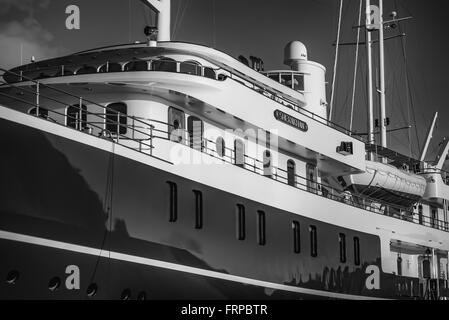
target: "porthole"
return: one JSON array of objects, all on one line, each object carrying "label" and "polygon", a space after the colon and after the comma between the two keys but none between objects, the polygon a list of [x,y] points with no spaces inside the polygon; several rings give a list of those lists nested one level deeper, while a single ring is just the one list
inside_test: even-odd
[{"label": "porthole", "polygon": [[18,271],[17,270],[13,270],[9,272],[6,278],[6,283],[11,285],[15,284],[18,280],[20,275]]},{"label": "porthole", "polygon": [[146,300],[146,292],[143,291],[139,293],[137,299],[138,300],[142,300],[140,301]]},{"label": "porthole", "polygon": [[96,284],[95,283],[91,283],[88,288],[87,291],[87,296],[90,297],[94,297],[97,292],[98,288]]},{"label": "porthole", "polygon": [[59,277],[54,277],[49,281],[48,285],[48,289],[51,291],[55,291],[60,287],[61,283],[61,281]]},{"label": "porthole", "polygon": [[123,291],[121,295],[121,300],[129,300],[131,297],[131,291],[130,289],[127,289],[123,290]]}]

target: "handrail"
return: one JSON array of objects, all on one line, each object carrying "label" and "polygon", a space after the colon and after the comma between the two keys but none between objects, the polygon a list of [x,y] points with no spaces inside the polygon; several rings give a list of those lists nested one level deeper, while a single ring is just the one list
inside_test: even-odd
[{"label": "handrail", "polygon": [[[172,62],[176,63],[176,73],[183,73],[178,71],[181,63],[186,64],[191,64],[201,68],[201,73],[193,75],[200,76],[205,76],[204,70],[208,68],[213,70],[215,74],[215,80],[221,80],[227,78],[237,82],[275,102],[279,103],[283,106],[288,108],[313,120],[321,123],[355,139],[364,142],[363,138],[355,133],[333,122],[299,106],[297,103],[285,97],[279,95],[276,89],[271,88],[267,85],[262,87],[256,84],[256,80],[250,78],[251,85],[249,86],[245,84],[249,81],[236,73],[222,68],[216,68],[206,67],[202,65],[197,65],[188,61],[181,61],[173,60]],[[126,61],[117,60],[118,62],[113,61],[113,63],[119,63],[121,66],[121,72],[129,72],[123,69],[127,63],[139,61],[148,63],[147,70],[141,70],[144,71],[164,71],[162,70],[152,70],[152,63],[156,61],[161,61],[160,56],[159,58],[145,59],[137,59]],[[42,68],[31,70],[26,70],[26,72],[42,72],[50,70],[54,72],[62,68],[61,76],[64,76],[64,67],[72,67],[76,64],[64,65]],[[3,71],[12,74],[21,78],[31,79],[24,76],[23,77],[22,70],[20,74],[0,68]],[[110,61],[108,60],[96,65],[98,65],[95,73],[100,73],[99,68]],[[84,67],[81,65],[76,65],[78,70]],[[221,71],[222,78],[219,77]],[[136,70],[128,70],[132,72]]]},{"label": "handrail", "polygon": [[[156,129],[155,124],[165,125],[169,129],[175,127],[162,121],[125,115],[110,108],[70,94],[67,95],[77,98],[78,105],[72,105],[78,112],[75,117],[58,111],[45,109],[42,105],[42,101],[30,102],[0,91],[0,95],[16,101],[24,102],[36,108],[36,117],[43,117],[38,108],[46,110],[48,114],[44,118],[65,126],[69,126],[67,122],[61,123],[49,116],[52,114],[58,115],[65,119],[74,119],[76,125],[74,129],[87,133],[85,129],[95,128],[102,137],[110,139],[114,142],[130,148],[130,146],[122,143],[122,141],[133,141],[137,143],[138,147],[132,149],[154,157],[153,152],[154,147],[153,140],[157,139],[170,140],[170,130]],[[348,192],[342,192],[326,184],[320,183],[295,174],[295,181],[292,187],[356,207],[371,212],[384,215],[404,214],[400,219],[449,232],[448,224],[438,219],[432,219],[428,217],[421,217],[417,220],[410,209],[398,206],[360,195],[356,195]],[[225,157],[218,156],[216,142],[206,139],[202,139],[201,152],[205,152],[211,156],[231,164],[235,164],[235,150],[225,147]],[[242,168],[260,175],[266,175],[263,166],[263,162],[246,154]],[[272,173],[266,177],[285,184],[289,184],[287,170],[272,166]],[[105,113],[95,113],[81,107],[84,100],[102,108]],[[190,146],[187,130],[181,130],[184,136],[181,141],[185,145]],[[40,86],[64,93],[63,90],[50,87],[33,80],[29,80],[36,83],[36,89]],[[50,97],[44,97],[66,106],[66,103]],[[122,133],[121,129],[130,130],[132,134]],[[84,121],[82,114],[87,115]],[[157,158],[169,163],[166,159]],[[17,89],[22,90],[24,89],[12,86]],[[108,127],[115,128],[109,131]],[[216,148],[211,149],[210,144]],[[126,122],[121,120],[126,118]],[[141,137],[136,139],[136,135]],[[112,114],[115,118],[111,119]]]}]

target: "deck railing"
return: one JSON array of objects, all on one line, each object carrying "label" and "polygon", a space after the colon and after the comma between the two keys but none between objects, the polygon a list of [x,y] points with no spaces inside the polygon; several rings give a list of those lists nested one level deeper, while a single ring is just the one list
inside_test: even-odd
[{"label": "deck railing", "polygon": [[[243,163],[236,163],[235,150],[226,147],[223,157],[219,154],[216,142],[208,139],[201,139],[200,146],[191,143],[189,132],[175,128],[170,124],[157,120],[125,115],[108,107],[63,90],[46,85],[32,79],[27,80],[35,84],[30,89],[12,84],[8,84],[12,92],[5,92],[0,89],[0,95],[8,101],[19,102],[35,108],[31,115],[68,127],[68,120],[73,120],[76,125],[72,129],[103,138],[166,162],[171,163],[167,154],[165,158],[154,155],[155,143],[157,139],[171,141],[174,145],[178,143],[197,150],[225,163],[237,165],[243,169],[304,191],[369,212],[379,214],[436,229],[449,232],[449,226],[446,222],[426,216],[417,216],[412,209],[398,206],[368,197],[338,190],[327,184],[310,180],[305,177],[295,174],[293,179],[289,179],[287,170],[272,166],[268,174],[263,162],[256,158],[245,155]],[[47,100],[64,107],[68,107],[67,102],[56,99],[50,96],[47,91],[63,95],[74,103],[69,106],[78,110],[77,115],[69,115],[56,110],[51,110],[43,107],[43,101]],[[176,140],[170,136],[170,132],[175,129],[181,132],[181,139]],[[98,107],[101,112],[93,112],[82,108],[83,104]],[[26,93],[34,95],[35,99],[31,101],[21,98]],[[15,109],[7,104],[3,106]]]},{"label": "deck railing", "polygon": [[[175,69],[167,72],[184,73],[188,73],[193,75],[205,77],[219,81],[223,81],[229,79],[243,85],[267,98],[308,118],[330,127],[355,139],[365,142],[362,136],[343,127],[299,106],[296,102],[269,86],[265,85],[254,79],[242,74],[238,74],[235,70],[220,68],[215,68],[207,67],[187,61],[167,61],[160,58],[152,58],[148,59],[136,59],[120,63],[107,61],[99,66],[93,67],[82,65],[64,65],[21,71],[17,73],[0,68],[3,71],[18,82],[43,79],[51,77],[70,76],[76,74],[88,74],[114,72],[108,70],[109,64],[121,65],[118,72],[137,71],[167,71],[161,70],[155,67],[155,63],[163,61],[174,64]],[[193,73],[183,71],[180,65],[189,65],[197,70]],[[136,63],[146,63],[146,67],[142,68],[135,68]],[[24,76],[24,72],[35,76],[31,77]],[[130,67],[125,67],[131,63],[135,63]]]}]

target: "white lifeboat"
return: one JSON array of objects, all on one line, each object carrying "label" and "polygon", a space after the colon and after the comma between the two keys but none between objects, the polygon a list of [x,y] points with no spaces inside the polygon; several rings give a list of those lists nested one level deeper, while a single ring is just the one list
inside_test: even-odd
[{"label": "white lifeboat", "polygon": [[409,206],[423,197],[425,192],[427,183],[425,178],[421,176],[401,170],[392,165],[371,161],[366,161],[366,171],[361,174],[353,175],[342,177],[346,185],[346,189],[352,189],[355,193],[362,194],[377,199],[404,206]]}]

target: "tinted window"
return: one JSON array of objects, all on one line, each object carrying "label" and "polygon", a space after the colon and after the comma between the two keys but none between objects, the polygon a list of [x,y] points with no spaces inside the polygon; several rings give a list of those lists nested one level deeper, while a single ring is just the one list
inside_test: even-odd
[{"label": "tinted window", "polygon": [[246,235],[245,228],[245,208],[242,204],[238,204],[236,208],[236,235],[238,240],[244,240]]},{"label": "tinted window", "polygon": [[309,230],[310,234],[310,240],[311,256],[313,257],[317,257],[318,254],[317,249],[317,228],[314,226],[310,226]]},{"label": "tinted window", "polygon": [[168,181],[167,183],[169,187],[169,221],[172,222],[176,222],[177,218],[177,187],[176,183]]},{"label": "tinted window", "polygon": [[261,211],[258,211],[257,213],[257,217],[258,233],[257,240],[259,245],[265,245],[266,243],[266,220],[265,212]]},{"label": "tinted window", "polygon": [[300,253],[300,223],[297,221],[293,221],[292,223],[293,241],[293,248],[295,253]]},{"label": "tinted window", "polygon": [[195,200],[195,228],[197,229],[201,229],[203,226],[203,201],[202,192],[197,190],[194,190]]},{"label": "tinted window", "polygon": [[346,261],[346,239],[345,234],[341,233],[339,235],[339,245],[340,257],[340,261],[341,263],[345,263]]},{"label": "tinted window", "polygon": [[124,103],[112,103],[107,106],[106,113],[106,130],[112,133],[118,133],[122,134],[126,134],[127,130],[127,105]]}]

